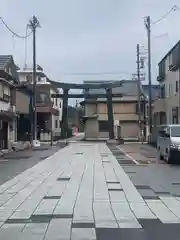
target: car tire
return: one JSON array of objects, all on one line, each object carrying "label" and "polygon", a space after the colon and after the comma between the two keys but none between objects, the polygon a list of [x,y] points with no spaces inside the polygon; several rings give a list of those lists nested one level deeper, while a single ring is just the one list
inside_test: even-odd
[{"label": "car tire", "polygon": [[159,160],[164,160],[163,154],[162,156],[159,152]]},{"label": "car tire", "polygon": [[168,164],[172,164],[173,163],[171,154],[169,153],[167,158],[167,162]]},{"label": "car tire", "polygon": [[164,160],[163,154],[162,156],[160,152],[160,147],[158,147],[159,160]]}]

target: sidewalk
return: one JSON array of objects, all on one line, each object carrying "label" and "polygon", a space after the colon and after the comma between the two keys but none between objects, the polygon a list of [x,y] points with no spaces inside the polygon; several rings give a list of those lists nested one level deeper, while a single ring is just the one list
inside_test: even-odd
[{"label": "sidewalk", "polygon": [[[170,235],[179,237],[180,231],[180,198],[176,198],[172,196],[166,196],[157,199],[143,198],[105,143],[91,143],[79,142],[70,144],[45,160],[32,167],[13,179],[0,186],[0,239],[24,239],[53,240],[57,239],[68,240],[94,239],[101,240],[133,239],[137,240],[148,239],[169,239]],[[125,154],[121,153],[122,158],[126,159]],[[177,228],[175,233],[174,228]]]}]

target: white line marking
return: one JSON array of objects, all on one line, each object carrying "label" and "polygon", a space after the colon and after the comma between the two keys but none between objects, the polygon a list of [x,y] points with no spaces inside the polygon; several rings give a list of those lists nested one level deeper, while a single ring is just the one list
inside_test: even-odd
[{"label": "white line marking", "polygon": [[141,164],[140,163],[136,161],[133,157],[128,154],[122,149],[119,147],[118,146],[119,150],[120,150],[129,158],[137,165]]}]

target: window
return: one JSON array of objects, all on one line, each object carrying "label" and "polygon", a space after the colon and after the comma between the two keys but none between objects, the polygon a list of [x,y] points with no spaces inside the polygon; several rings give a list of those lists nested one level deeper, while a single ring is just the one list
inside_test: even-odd
[{"label": "window", "polygon": [[55,120],[55,128],[58,128],[58,120]]},{"label": "window", "polygon": [[99,121],[99,132],[108,132],[109,130],[109,128],[108,121],[104,121],[106,120],[103,121]]},{"label": "window", "polygon": [[165,112],[161,112],[159,113],[160,125],[162,124],[166,124],[166,113]]},{"label": "window", "polygon": [[161,99],[165,98],[165,85],[163,85],[162,87],[161,85],[160,92],[160,98],[163,98]]},{"label": "window", "polygon": [[165,131],[166,130],[162,129],[158,131],[160,132],[157,134],[161,137],[164,137],[165,135]]},{"label": "window", "polygon": [[56,97],[55,102],[56,106],[58,106],[58,99]]},{"label": "window", "polygon": [[59,107],[60,109],[61,107],[61,102],[60,100]]},{"label": "window", "polygon": [[32,83],[32,74],[30,74],[25,77],[26,79],[27,84],[28,83]]},{"label": "window", "polygon": [[172,108],[172,123],[174,124],[178,124],[178,107],[174,107],[176,108]]},{"label": "window", "polygon": [[179,81],[176,81],[176,92],[177,94],[179,90],[178,87],[179,89],[178,82]]},{"label": "window", "polygon": [[0,97],[2,100],[3,96],[3,85],[4,84],[0,83]]},{"label": "window", "polygon": [[171,136],[174,137],[180,137],[180,127],[178,126],[172,126],[171,129]]},{"label": "window", "polygon": [[61,120],[59,120],[59,128],[61,128]]},{"label": "window", "polygon": [[3,86],[3,100],[7,102],[11,101],[10,100],[10,88],[8,86],[4,85]]},{"label": "window", "polygon": [[169,96],[172,96],[172,84],[169,84]]},{"label": "window", "polygon": [[165,75],[165,60],[163,60],[159,65],[159,76],[164,77]]}]

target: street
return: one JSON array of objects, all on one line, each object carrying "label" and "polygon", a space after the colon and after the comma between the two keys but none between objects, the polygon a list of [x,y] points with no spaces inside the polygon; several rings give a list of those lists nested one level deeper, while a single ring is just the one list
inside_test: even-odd
[{"label": "street", "polygon": [[[44,154],[47,158],[33,156],[23,160],[27,162],[32,158],[37,158],[33,162],[19,170],[22,160],[8,160],[9,164],[15,166],[14,161],[20,161],[17,167],[12,179],[0,185],[0,239],[21,239],[56,240],[54,239],[71,240],[81,239],[106,240],[132,239],[143,240],[170,239],[175,240],[179,239],[180,233],[180,165],[169,165],[164,162],[157,159],[156,149],[146,144],[131,143],[117,146],[114,143],[96,142],[71,141],[69,145],[61,149],[56,147],[50,150],[45,150]],[[6,171],[9,176],[8,168],[2,168],[5,163],[5,159],[0,164],[2,167],[1,171]],[[39,154],[44,151],[38,151]]]}]

